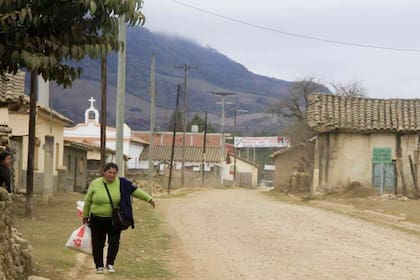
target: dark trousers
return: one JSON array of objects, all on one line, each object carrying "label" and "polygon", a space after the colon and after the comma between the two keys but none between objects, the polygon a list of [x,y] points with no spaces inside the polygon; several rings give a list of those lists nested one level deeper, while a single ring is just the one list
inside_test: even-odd
[{"label": "dark trousers", "polygon": [[104,267],[103,256],[103,251],[106,239],[108,236],[108,250],[107,254],[106,265],[113,265],[118,252],[121,231],[115,231],[112,225],[112,219],[109,217],[100,217],[91,215],[90,219],[89,224],[91,228],[92,236],[92,242],[93,256],[96,268],[100,267]]}]

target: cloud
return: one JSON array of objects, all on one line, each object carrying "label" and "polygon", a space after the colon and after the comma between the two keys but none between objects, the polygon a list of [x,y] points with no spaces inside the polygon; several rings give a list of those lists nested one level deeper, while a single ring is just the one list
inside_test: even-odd
[{"label": "cloud", "polygon": [[332,40],[389,47],[420,49],[417,29],[420,24],[420,18],[417,13],[420,7],[420,3],[410,0],[390,1],[385,0],[365,1],[342,1],[322,0],[316,1],[290,0],[286,1],[266,0],[254,1],[246,0],[212,1],[190,0],[145,0],[144,9],[147,18],[146,26],[153,31],[163,32],[189,38],[203,45],[209,45],[256,73],[287,80],[292,80],[309,75],[314,75],[325,81],[340,81],[345,82],[356,79],[362,81],[367,90],[369,96],[379,98],[414,98],[420,96],[417,92],[420,87],[420,52],[406,52],[364,48],[329,43],[288,36],[277,32],[273,32],[228,20],[181,5],[178,1],[214,13],[251,24],[288,32]]}]

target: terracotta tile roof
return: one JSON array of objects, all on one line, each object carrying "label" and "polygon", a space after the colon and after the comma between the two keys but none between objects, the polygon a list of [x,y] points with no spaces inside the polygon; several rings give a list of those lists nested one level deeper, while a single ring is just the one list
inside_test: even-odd
[{"label": "terracotta tile roof", "polygon": [[307,118],[307,123],[312,130],[319,133],[333,131],[368,133],[373,132],[384,132],[386,131],[411,133],[420,131],[420,99],[377,99],[350,97],[322,94],[311,94],[308,99]]},{"label": "terracotta tile roof", "polygon": [[25,81],[25,72],[19,72],[15,75],[11,74],[6,74],[3,76],[0,75],[0,102],[5,103],[20,102],[24,95]]},{"label": "terracotta tile roof", "polygon": [[[163,145],[159,146],[153,146],[153,154],[152,156],[153,160],[165,161],[169,161],[171,156],[171,151],[172,147],[169,145]],[[198,146],[185,146],[185,161],[194,162],[202,162],[202,154],[203,148]],[[221,162],[222,155],[220,147],[216,146],[206,147],[206,162]],[[182,161],[182,147],[175,146],[174,155],[174,161]],[[149,154],[150,148],[148,145],[144,150],[140,156],[140,160],[149,160]]]}]

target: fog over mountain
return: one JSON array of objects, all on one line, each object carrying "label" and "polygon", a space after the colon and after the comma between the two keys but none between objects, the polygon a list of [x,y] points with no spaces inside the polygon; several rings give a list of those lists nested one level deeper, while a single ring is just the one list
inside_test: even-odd
[{"label": "fog over mountain", "polygon": [[[184,78],[184,69],[176,69],[174,65],[182,65],[186,64],[197,67],[188,71],[189,119],[195,113],[199,113],[204,117],[204,112],[209,111],[209,119],[217,129],[221,122],[221,105],[216,103],[222,99],[210,93],[215,91],[228,92],[235,92],[235,96],[226,98],[227,103],[237,102],[236,108],[248,110],[237,118],[237,130],[250,133],[259,133],[264,131],[277,132],[279,128],[278,117],[268,113],[270,107],[277,102],[280,98],[285,96],[293,83],[286,81],[262,76],[248,71],[246,67],[234,61],[211,47],[205,47],[186,39],[153,33],[144,28],[128,28],[127,35],[126,99],[125,113],[126,121],[134,130],[145,130],[149,129],[150,96],[149,92],[150,68],[152,54],[156,57],[155,81],[157,94],[156,101],[156,125],[162,130],[166,130],[166,125],[175,108],[177,83],[183,86]],[[100,108],[100,61],[85,59],[79,63],[84,70],[83,77],[74,83],[73,87],[69,89],[63,89],[56,86],[52,87],[53,108],[76,122],[82,122],[84,118],[84,111],[89,105],[88,99],[92,96],[97,100],[96,108]],[[108,82],[107,121],[109,125],[115,126],[115,102],[117,79],[117,63],[116,54],[112,54],[108,59]],[[226,117],[226,131],[233,130],[234,105],[228,103],[225,107]]]}]

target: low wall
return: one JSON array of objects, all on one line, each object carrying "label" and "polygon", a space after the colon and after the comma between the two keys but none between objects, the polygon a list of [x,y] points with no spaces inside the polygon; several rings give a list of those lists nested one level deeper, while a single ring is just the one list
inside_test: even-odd
[{"label": "low wall", "polygon": [[32,271],[32,248],[27,241],[22,238],[22,237],[13,226],[12,211],[12,201],[11,197],[4,188],[0,188],[0,280],[7,280],[14,279],[19,280],[28,279],[28,277]]}]

